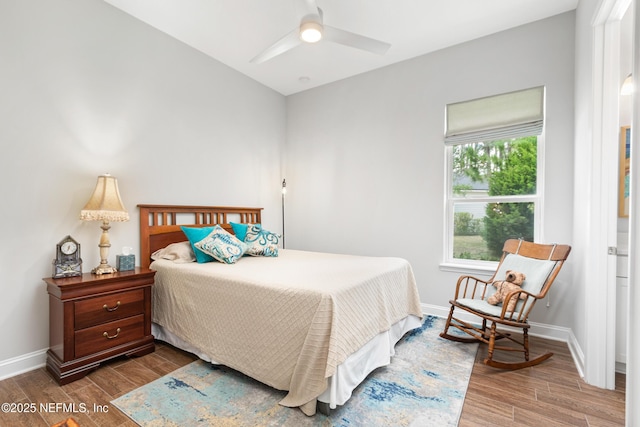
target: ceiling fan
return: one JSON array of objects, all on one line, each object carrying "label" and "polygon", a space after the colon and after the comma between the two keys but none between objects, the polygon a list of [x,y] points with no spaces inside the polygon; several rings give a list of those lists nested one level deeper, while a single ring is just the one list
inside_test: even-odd
[{"label": "ceiling fan", "polygon": [[260,64],[288,51],[296,47],[304,42],[309,43],[314,43],[324,40],[367,51],[378,54],[384,54],[390,48],[390,44],[337,28],[329,26],[323,24],[323,12],[317,5],[315,0],[301,0],[304,4],[305,10],[305,14],[301,20],[299,26],[252,59],[252,63]]}]

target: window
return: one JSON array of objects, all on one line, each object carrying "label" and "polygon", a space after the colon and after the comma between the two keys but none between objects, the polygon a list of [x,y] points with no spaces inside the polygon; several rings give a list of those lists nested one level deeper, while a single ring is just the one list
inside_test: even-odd
[{"label": "window", "polygon": [[528,240],[538,240],[541,220],[541,173],[544,88],[540,87],[522,91],[447,105],[447,126],[445,138],[447,163],[445,263],[456,264],[479,264],[498,261],[505,240],[511,238],[522,238]]}]

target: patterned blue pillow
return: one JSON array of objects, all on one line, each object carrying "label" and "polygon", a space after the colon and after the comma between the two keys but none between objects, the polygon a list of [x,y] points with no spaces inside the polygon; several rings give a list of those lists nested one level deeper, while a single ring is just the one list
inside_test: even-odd
[{"label": "patterned blue pillow", "polygon": [[260,224],[252,224],[248,226],[244,242],[248,247],[246,255],[257,256],[278,257],[278,246],[280,235],[268,231],[263,229]]},{"label": "patterned blue pillow", "polygon": [[[253,224],[229,222],[231,223],[228,224],[230,224],[235,234],[235,235],[239,240],[244,241],[245,239],[248,227]],[[254,224],[259,226],[261,225],[259,224]]]},{"label": "patterned blue pillow", "polygon": [[216,225],[208,236],[195,244],[196,248],[197,248],[221,262],[228,264],[233,264],[244,254],[247,249],[247,245],[218,225]]}]

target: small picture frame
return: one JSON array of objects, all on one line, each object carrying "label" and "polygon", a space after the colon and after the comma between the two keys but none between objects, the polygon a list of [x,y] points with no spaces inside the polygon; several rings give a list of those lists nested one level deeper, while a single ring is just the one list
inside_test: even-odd
[{"label": "small picture frame", "polygon": [[620,159],[619,172],[619,197],[618,216],[622,218],[629,218],[629,204],[630,198],[629,190],[630,170],[631,130],[630,126],[623,126],[620,130],[620,144],[619,155]]}]

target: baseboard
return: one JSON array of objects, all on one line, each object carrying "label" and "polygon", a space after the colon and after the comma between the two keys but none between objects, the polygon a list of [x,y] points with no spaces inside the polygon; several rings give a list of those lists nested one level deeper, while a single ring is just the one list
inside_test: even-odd
[{"label": "baseboard", "polygon": [[48,349],[43,349],[2,361],[0,361],[0,380],[1,380],[18,375],[22,373],[37,369],[45,366],[46,362],[46,354]]},{"label": "baseboard", "polygon": [[[531,322],[530,335],[566,342],[576,365],[579,374],[584,378],[584,355],[571,329],[567,328],[550,325]],[[9,359],[0,362],[0,380],[15,376],[25,372],[44,367],[46,363],[46,355],[47,349],[44,349]],[[445,307],[422,303],[421,307],[424,314],[447,318],[449,313],[449,307]],[[478,318],[474,316],[462,314],[460,318],[465,321],[476,322]]]},{"label": "baseboard", "polygon": [[569,336],[567,342],[569,349],[577,369],[580,376],[583,378],[585,377],[585,359],[584,354],[581,348],[578,343],[573,331],[569,330]]},{"label": "baseboard", "polygon": [[[580,376],[584,379],[584,355],[571,328],[561,327],[540,323],[530,322],[529,335],[559,341],[566,342]],[[450,307],[437,306],[423,303],[421,307],[424,314],[447,318],[449,314]],[[456,317],[459,317],[462,321],[479,324],[479,318],[468,313],[460,313],[456,310]]]}]

